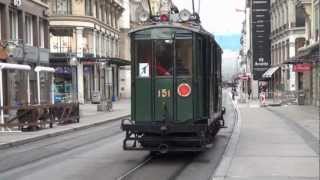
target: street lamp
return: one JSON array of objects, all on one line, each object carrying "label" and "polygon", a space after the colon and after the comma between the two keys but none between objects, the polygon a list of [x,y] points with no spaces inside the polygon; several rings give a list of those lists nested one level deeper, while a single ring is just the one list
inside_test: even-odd
[{"label": "street lamp", "polygon": [[77,70],[78,61],[77,57],[73,56],[70,56],[69,63],[69,65],[71,66],[72,86],[72,100],[73,102],[77,102],[77,87],[76,89],[77,81],[76,83],[77,77],[76,79],[77,74],[76,70]]}]

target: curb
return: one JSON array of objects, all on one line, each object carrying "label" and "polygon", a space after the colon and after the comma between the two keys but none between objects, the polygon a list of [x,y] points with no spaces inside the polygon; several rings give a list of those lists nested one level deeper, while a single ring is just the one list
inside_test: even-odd
[{"label": "curb", "polygon": [[29,143],[34,142],[36,142],[47,138],[60,136],[63,135],[78,131],[87,129],[101,125],[106,124],[120,120],[124,118],[126,118],[130,117],[130,113],[129,115],[121,116],[116,118],[105,120],[95,123],[82,126],[64,130],[47,134],[39,136],[26,139],[20,140],[13,142],[2,144],[0,144],[0,150],[9,149],[7,148],[15,147]]},{"label": "curb", "polygon": [[237,120],[235,124],[234,125],[233,130],[227,145],[220,161],[211,179],[212,180],[224,180],[226,177],[231,166],[231,165],[236,149],[237,148],[240,136],[241,122],[241,116],[239,108],[237,104],[233,101],[232,102],[237,114]]}]

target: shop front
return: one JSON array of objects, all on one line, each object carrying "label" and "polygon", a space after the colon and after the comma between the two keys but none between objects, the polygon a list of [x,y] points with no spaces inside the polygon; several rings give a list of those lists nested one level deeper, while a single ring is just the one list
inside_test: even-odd
[{"label": "shop front", "polygon": [[296,74],[297,74],[296,83],[298,86],[298,91],[300,92],[300,96],[304,103],[303,104],[315,105],[319,105],[319,96],[320,91],[319,74],[319,66],[320,62],[319,49],[319,43],[316,43],[304,48],[299,49],[298,55],[292,60],[287,63],[293,64],[293,69]]}]

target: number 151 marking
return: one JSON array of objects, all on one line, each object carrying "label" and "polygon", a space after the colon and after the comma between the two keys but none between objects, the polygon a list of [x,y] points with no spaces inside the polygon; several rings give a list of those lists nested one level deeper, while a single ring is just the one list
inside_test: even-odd
[{"label": "number 151 marking", "polygon": [[171,94],[170,89],[159,89],[158,92],[158,97],[162,98],[161,97],[163,98],[170,97],[171,97]]}]

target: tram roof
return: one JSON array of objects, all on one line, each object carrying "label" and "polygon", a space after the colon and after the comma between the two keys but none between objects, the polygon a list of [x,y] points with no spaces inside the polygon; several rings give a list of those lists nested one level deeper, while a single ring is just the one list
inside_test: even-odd
[{"label": "tram roof", "polygon": [[222,50],[222,49],[216,41],[215,38],[215,36],[207,31],[200,25],[201,26],[197,25],[194,26],[190,25],[189,26],[179,23],[173,23],[171,24],[159,23],[157,24],[147,25],[136,28],[130,31],[129,30],[129,34],[132,34],[141,31],[150,29],[161,28],[174,28],[188,30],[192,32],[198,33],[209,37],[213,39],[218,47]]}]

